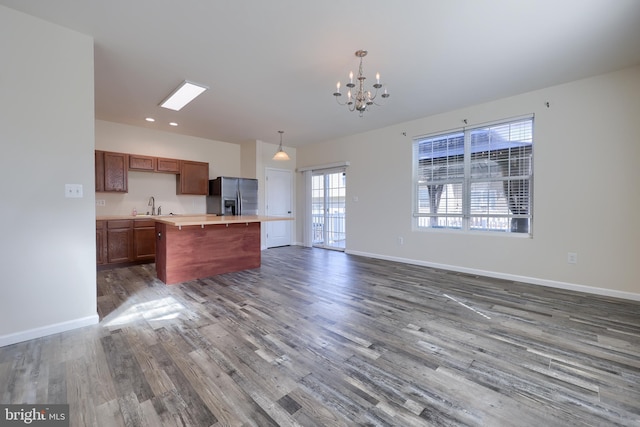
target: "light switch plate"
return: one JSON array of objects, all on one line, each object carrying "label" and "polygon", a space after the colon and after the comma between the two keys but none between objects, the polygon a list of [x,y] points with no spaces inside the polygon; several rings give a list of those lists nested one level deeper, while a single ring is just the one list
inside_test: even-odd
[{"label": "light switch plate", "polygon": [[70,198],[82,198],[83,196],[83,188],[82,184],[65,184],[65,197]]}]

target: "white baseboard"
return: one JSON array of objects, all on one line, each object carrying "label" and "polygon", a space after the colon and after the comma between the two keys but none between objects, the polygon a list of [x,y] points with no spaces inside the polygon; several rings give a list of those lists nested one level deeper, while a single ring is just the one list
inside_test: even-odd
[{"label": "white baseboard", "polygon": [[95,315],[84,317],[41,327],[0,336],[0,347],[6,346],[17,343],[50,335],[71,330],[74,329],[97,324],[99,323],[99,317],[97,313]]},{"label": "white baseboard", "polygon": [[510,274],[469,268],[451,265],[434,263],[418,260],[382,255],[358,251],[346,250],[347,254],[362,256],[379,259],[446,270],[501,279],[532,284],[573,291],[581,292],[598,295],[636,301],[640,301],[640,294],[582,285],[545,279]]}]

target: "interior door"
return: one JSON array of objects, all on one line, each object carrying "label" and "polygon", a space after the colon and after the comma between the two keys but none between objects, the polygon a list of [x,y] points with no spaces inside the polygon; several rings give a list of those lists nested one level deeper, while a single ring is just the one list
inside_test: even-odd
[{"label": "interior door", "polygon": [[[292,217],[292,174],[290,170],[270,169],[266,169],[266,212],[267,216]],[[267,248],[282,246],[286,246],[291,244],[292,226],[293,221],[268,221],[262,224],[266,224],[266,244]]]}]

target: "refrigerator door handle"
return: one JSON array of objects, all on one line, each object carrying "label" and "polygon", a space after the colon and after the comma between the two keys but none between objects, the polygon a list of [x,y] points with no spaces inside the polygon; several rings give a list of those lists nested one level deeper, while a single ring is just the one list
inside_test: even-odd
[{"label": "refrigerator door handle", "polygon": [[236,199],[237,209],[236,214],[238,215],[242,215],[242,199],[240,190],[239,189],[237,190]]}]

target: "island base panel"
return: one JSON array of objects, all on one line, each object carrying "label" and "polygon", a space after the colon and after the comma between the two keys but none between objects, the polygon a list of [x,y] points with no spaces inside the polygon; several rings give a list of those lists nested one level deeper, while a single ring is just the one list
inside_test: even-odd
[{"label": "island base panel", "polygon": [[178,227],[157,222],[156,227],[156,269],[158,278],[167,284],[174,284],[220,274],[256,268],[260,267],[261,262],[260,239],[260,222],[249,223]]}]

